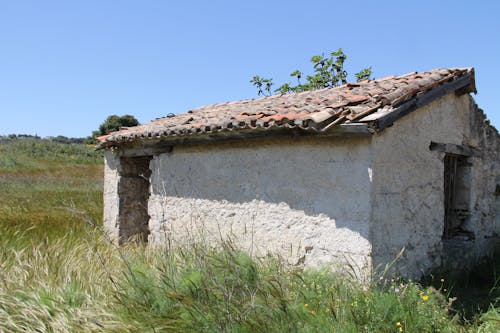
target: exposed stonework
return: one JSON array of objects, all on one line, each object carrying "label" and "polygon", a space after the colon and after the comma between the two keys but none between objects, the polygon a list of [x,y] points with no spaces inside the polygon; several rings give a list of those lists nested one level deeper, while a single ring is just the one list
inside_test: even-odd
[{"label": "exposed stonework", "polygon": [[105,170],[104,196],[110,203],[105,205],[104,216],[104,228],[113,239],[127,239],[131,237],[135,237],[144,240],[148,240],[149,230],[149,216],[147,210],[149,197],[150,175],[149,162],[152,157],[120,157],[112,152],[108,151],[105,156],[106,161]]},{"label": "exposed stonework", "polygon": [[150,194],[149,189],[150,183],[149,178],[151,173],[149,167],[150,157],[147,156],[143,157],[121,157],[121,178],[118,187],[118,194],[120,198],[120,237],[125,238],[135,236],[147,240],[149,233],[149,227],[148,202]]}]

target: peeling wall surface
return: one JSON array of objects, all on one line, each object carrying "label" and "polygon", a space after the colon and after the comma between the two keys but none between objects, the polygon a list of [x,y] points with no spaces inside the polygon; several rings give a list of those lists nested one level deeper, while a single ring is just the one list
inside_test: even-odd
[{"label": "peeling wall surface", "polygon": [[[449,94],[397,121],[392,127],[373,137],[372,145],[373,167],[373,185],[372,189],[373,205],[371,235],[374,267],[383,266],[395,259],[399,252],[404,248],[403,256],[395,266],[397,272],[410,277],[418,277],[431,268],[444,267],[462,268],[486,255],[490,254],[498,232],[498,215],[494,208],[499,199],[493,195],[500,176],[499,153],[499,143],[497,131],[484,123],[484,115],[477,109],[470,95],[457,96]],[[461,234],[449,239],[443,239],[444,217],[444,153],[429,150],[430,141],[470,146],[478,149],[481,153],[481,157],[471,157],[467,159],[471,166],[469,216],[463,226]]]},{"label": "peeling wall surface", "polygon": [[304,263],[311,266],[348,261],[355,269],[357,274],[370,271],[369,221],[371,208],[369,166],[370,161],[369,138],[361,139],[318,138],[314,139],[276,139],[270,140],[259,140],[246,143],[231,143],[215,145],[183,146],[175,147],[173,152],[154,157],[151,163],[151,195],[149,206],[151,242],[171,241],[184,243],[198,239],[216,241],[228,236],[244,249],[256,255],[276,253],[288,259],[291,264]]},{"label": "peeling wall surface", "polygon": [[[465,143],[480,150],[481,156],[471,159],[472,166],[471,179],[471,215],[465,223],[464,229],[474,232],[474,238],[470,249],[465,253],[465,247],[458,243],[445,244],[448,255],[455,252],[456,258],[451,262],[460,265],[464,258],[469,258],[469,261],[476,261],[485,255],[492,256],[493,252],[500,242],[500,136],[497,130],[489,124],[483,111],[479,109],[471,97],[466,96],[469,107],[469,118],[467,135],[464,139]],[[463,250],[456,251],[457,245]]]},{"label": "peeling wall surface", "polygon": [[[104,227],[113,239],[133,236],[142,232],[154,244],[187,244],[201,240],[215,243],[227,237],[253,255],[279,254],[293,264],[312,266],[348,262],[356,274],[366,276],[378,268],[392,262],[403,248],[402,258],[394,265],[395,271],[409,277],[417,277],[430,269],[443,265],[460,269],[492,253],[500,232],[500,137],[468,94],[459,97],[451,93],[397,120],[394,125],[371,137],[357,138],[326,137],[272,138],[209,144],[176,145],[171,152],[148,156],[149,170],[124,169],[123,151],[106,151],[104,198],[105,202]],[[445,215],[445,157],[447,153],[430,149],[431,142],[469,147],[480,153],[464,159],[468,167],[462,186],[463,221],[456,236],[443,238]],[[143,183],[123,192],[124,184],[136,184],[147,172],[149,187]],[[147,211],[137,215],[127,213],[137,203]],[[131,215],[135,219],[150,229],[131,227]],[[137,187],[143,193],[133,193]]]}]

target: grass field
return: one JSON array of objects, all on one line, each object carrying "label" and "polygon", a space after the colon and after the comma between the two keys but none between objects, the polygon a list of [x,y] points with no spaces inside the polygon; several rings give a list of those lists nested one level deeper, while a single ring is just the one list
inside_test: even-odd
[{"label": "grass field", "polygon": [[86,219],[97,221],[101,220],[102,210],[102,157],[95,153],[91,146],[60,144],[44,140],[38,140],[26,139],[0,145],[0,180],[1,184],[0,203],[0,224],[4,227],[11,227],[17,230],[26,230],[26,228],[34,228],[31,233],[41,232],[46,237],[59,237],[68,232],[76,232],[81,230],[82,223],[77,223],[77,216],[84,214]]},{"label": "grass field", "polygon": [[[107,242],[100,230],[102,211],[102,158],[88,146],[58,144],[41,140],[22,140],[0,145],[0,332],[496,332],[500,331],[500,308],[479,309],[466,300],[450,301],[451,297],[461,292],[462,286],[444,277],[435,277],[433,287],[401,280],[382,280],[367,287],[338,274],[322,271],[304,271],[287,267],[278,258],[254,259],[239,251],[229,241],[217,250],[201,244],[187,248],[166,249],[162,248],[148,249],[138,245],[130,245],[118,248]],[[493,288],[495,279],[494,275],[482,288],[487,291],[488,303],[494,303],[497,290]],[[469,307],[467,320],[461,311],[465,303]],[[468,297],[464,290],[459,297]]]}]

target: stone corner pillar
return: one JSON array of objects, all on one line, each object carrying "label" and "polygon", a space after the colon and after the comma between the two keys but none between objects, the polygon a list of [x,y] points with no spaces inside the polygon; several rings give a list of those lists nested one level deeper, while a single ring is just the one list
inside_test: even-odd
[{"label": "stone corner pillar", "polygon": [[109,238],[114,242],[118,243],[119,237],[119,217],[120,209],[119,186],[121,176],[120,175],[120,158],[117,153],[110,150],[106,150],[104,156],[104,179],[103,198],[104,202],[103,227]]}]

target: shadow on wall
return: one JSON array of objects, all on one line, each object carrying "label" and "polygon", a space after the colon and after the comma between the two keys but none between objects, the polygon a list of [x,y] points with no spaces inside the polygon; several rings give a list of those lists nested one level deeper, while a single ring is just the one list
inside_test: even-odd
[{"label": "shadow on wall", "polygon": [[370,141],[366,138],[341,139],[337,138],[318,138],[316,139],[297,139],[291,142],[274,142],[232,145],[176,147],[172,153],[167,153],[154,157],[150,164],[151,172],[151,196],[171,198],[200,199],[218,203],[225,202],[236,206],[258,201],[275,205],[288,206],[290,210],[302,212],[307,216],[315,217],[321,215],[335,221],[336,228],[347,228],[368,239],[371,204],[370,183]]}]

